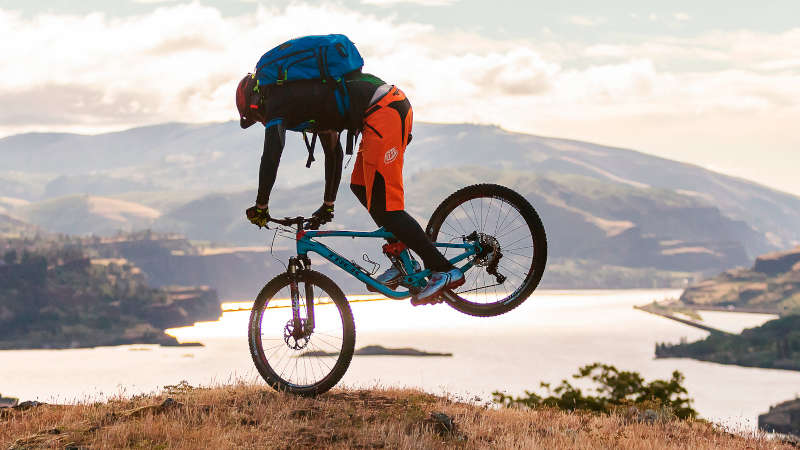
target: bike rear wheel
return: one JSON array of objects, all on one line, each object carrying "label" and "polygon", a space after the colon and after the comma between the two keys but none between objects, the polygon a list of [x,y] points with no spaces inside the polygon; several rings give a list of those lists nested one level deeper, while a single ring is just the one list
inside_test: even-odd
[{"label": "bike rear wheel", "polygon": [[[456,290],[448,292],[445,296],[447,303],[458,311],[471,315],[485,317],[500,315],[513,309],[527,299],[539,284],[545,268],[547,256],[547,246],[545,229],[535,209],[525,198],[509,188],[493,184],[479,184],[462,188],[451,195],[438,206],[429,220],[426,231],[433,242],[462,243],[465,238],[479,241],[484,252],[469,259],[474,265],[465,274],[466,282]],[[442,252],[448,259],[457,256],[461,249],[443,248]]]},{"label": "bike rear wheel", "polygon": [[[250,317],[248,335],[251,355],[258,371],[268,384],[275,389],[305,396],[312,396],[328,391],[343,377],[352,359],[355,342],[355,326],[351,310],[344,294],[334,282],[322,274],[311,270],[304,270],[295,275],[300,306],[301,328],[298,332],[291,304],[291,293],[292,277],[288,272],[275,277],[260,292],[254,304]],[[313,330],[308,326],[309,318],[307,303],[313,301]]]}]

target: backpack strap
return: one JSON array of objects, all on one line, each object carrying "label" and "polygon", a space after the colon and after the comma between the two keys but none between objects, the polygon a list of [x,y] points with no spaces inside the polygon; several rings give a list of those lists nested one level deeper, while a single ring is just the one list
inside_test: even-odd
[{"label": "backpack strap", "polygon": [[306,168],[310,168],[311,164],[316,160],[313,155],[318,133],[314,131],[310,143],[309,143],[306,130],[302,131],[304,141],[308,151],[308,158],[306,164]]}]

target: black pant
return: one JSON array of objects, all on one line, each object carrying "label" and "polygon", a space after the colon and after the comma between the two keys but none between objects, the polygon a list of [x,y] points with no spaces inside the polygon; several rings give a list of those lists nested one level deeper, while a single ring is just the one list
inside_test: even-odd
[{"label": "black pant", "polygon": [[[369,213],[377,225],[386,229],[412,250],[419,255],[427,269],[440,272],[452,269],[453,265],[440,253],[427,236],[417,221],[404,210],[396,211],[386,211],[386,202],[385,181],[380,173],[376,171]],[[366,190],[365,186],[351,184],[350,188],[363,206],[367,208]]]}]

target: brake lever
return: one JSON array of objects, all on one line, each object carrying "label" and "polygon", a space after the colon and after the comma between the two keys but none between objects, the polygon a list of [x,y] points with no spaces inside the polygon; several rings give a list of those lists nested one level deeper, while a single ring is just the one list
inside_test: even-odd
[{"label": "brake lever", "polygon": [[321,227],[321,223],[318,219],[312,218],[308,219],[307,223],[304,227],[304,229],[309,230],[317,230]]}]

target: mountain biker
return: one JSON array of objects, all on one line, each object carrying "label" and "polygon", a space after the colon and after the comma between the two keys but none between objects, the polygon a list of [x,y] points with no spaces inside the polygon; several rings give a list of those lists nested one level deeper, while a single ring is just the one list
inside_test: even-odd
[{"label": "mountain biker", "polygon": [[[434,246],[417,221],[405,211],[402,171],[405,148],[411,139],[413,116],[411,105],[403,92],[373,75],[357,70],[346,75],[343,79],[350,96],[350,107],[346,120],[338,112],[333,90],[316,80],[301,80],[289,82],[277,89],[260,89],[254,98],[253,93],[257,85],[251,73],[244,77],[237,87],[236,100],[242,129],[259,122],[265,126],[265,138],[259,173],[259,186],[255,204],[245,212],[249,220],[260,227],[266,226],[270,218],[268,204],[284,145],[286,130],[304,129],[318,132],[325,156],[325,183],[323,203],[312,215],[324,224],[333,219],[334,207],[342,170],[343,151],[338,134],[354,122],[362,135],[349,187],[375,222],[398,238],[401,242],[420,256],[424,265],[433,272],[425,288],[411,299],[413,306],[436,302],[443,289],[453,289],[465,283],[463,273],[452,265]],[[391,288],[398,284],[403,274],[395,267],[391,267],[375,279]]]}]

